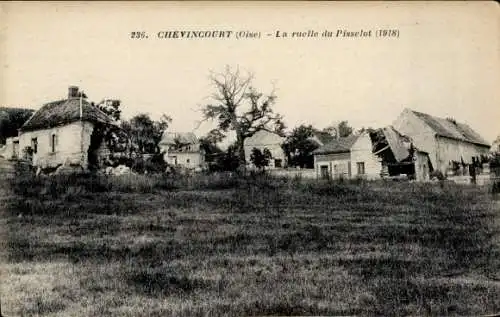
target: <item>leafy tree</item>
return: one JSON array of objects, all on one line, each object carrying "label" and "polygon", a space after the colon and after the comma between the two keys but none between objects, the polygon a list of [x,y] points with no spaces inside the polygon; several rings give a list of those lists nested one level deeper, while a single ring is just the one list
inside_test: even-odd
[{"label": "leafy tree", "polygon": [[172,120],[169,116],[163,115],[158,121],[152,120],[148,114],[140,113],[129,120],[121,122],[121,126],[129,135],[133,144],[137,147],[137,151],[142,154],[152,154],[160,152],[158,145],[161,140],[163,132],[167,129]]},{"label": "leafy tree", "polygon": [[220,73],[211,73],[210,80],[214,87],[215,91],[212,96],[213,103],[205,105],[203,109],[203,120],[208,120],[217,121],[217,130],[222,135],[231,130],[236,133],[236,145],[238,153],[239,165],[245,165],[244,140],[254,135],[257,131],[264,130],[270,131],[282,134],[284,127],[281,115],[274,112],[273,107],[275,103],[276,99],[274,92],[266,95],[257,91],[253,86],[253,74],[242,75],[238,69],[234,70],[227,66],[224,72]]},{"label": "leafy tree", "polygon": [[7,138],[14,137],[18,135],[18,130],[31,116],[35,112],[31,109],[11,108],[0,107],[0,144],[5,144]]},{"label": "leafy tree", "polygon": [[257,148],[253,148],[252,151],[250,158],[251,162],[259,169],[263,170],[265,167],[269,165],[270,160],[272,156],[269,150],[265,147],[263,151]]},{"label": "leafy tree", "polygon": [[226,171],[236,171],[240,164],[238,150],[239,150],[235,143],[234,145],[230,145],[220,158],[219,162],[221,167],[221,170]]},{"label": "leafy tree", "polygon": [[301,125],[293,129],[283,145],[283,149],[288,156],[289,165],[294,166],[299,166],[302,168],[306,167],[309,168],[313,167],[314,158],[312,152],[318,148],[318,144],[310,139],[313,137],[315,130],[311,125]]},{"label": "leafy tree", "polygon": [[353,134],[353,129],[350,125],[349,127],[348,121],[343,120],[345,121],[341,121],[338,125],[333,125],[326,127],[323,131],[328,133],[334,136],[345,137],[349,136],[349,135]]}]

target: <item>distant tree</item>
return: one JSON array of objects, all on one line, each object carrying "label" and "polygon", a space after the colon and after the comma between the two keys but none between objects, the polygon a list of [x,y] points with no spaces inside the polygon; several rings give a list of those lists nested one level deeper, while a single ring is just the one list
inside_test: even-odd
[{"label": "distant tree", "polygon": [[345,121],[341,121],[338,125],[333,125],[326,127],[323,131],[328,133],[332,135],[333,136],[346,137],[352,134],[353,134],[353,129],[350,125],[349,127],[348,121],[343,120]]},{"label": "distant tree", "polygon": [[238,150],[235,144],[231,144],[225,151],[221,151],[220,153],[216,153],[212,155],[212,161],[208,163],[210,171],[235,171],[238,169],[239,165]]},{"label": "distant tree", "polygon": [[18,135],[18,129],[31,117],[34,112],[35,111],[31,109],[13,108],[0,107],[0,144],[5,144],[7,138],[14,137]]},{"label": "distant tree", "polygon": [[368,134],[375,132],[376,130],[370,127],[367,128],[363,127],[356,131],[356,134],[361,134],[365,132],[370,133]]},{"label": "distant tree", "polygon": [[236,132],[236,144],[240,165],[245,165],[244,140],[252,136],[257,132],[261,130],[265,130],[275,132],[279,134],[283,133],[284,126],[281,115],[274,112],[273,107],[276,100],[276,95],[272,92],[266,95],[259,92],[252,86],[253,78],[253,74],[242,75],[238,69],[234,70],[227,66],[223,73],[211,73],[210,80],[214,87],[215,91],[212,96],[214,103],[208,104],[203,107],[203,120],[213,120],[217,121],[217,130],[223,135],[230,130]]},{"label": "distant tree", "polygon": [[148,114],[142,113],[133,117],[127,121],[122,121],[121,126],[129,135],[134,145],[137,146],[137,151],[141,154],[150,154],[159,153],[160,150],[158,145],[161,140],[163,132],[167,129],[172,120],[169,116],[165,115],[161,116],[160,120],[152,120]]},{"label": "distant tree", "polygon": [[121,101],[119,100],[108,99],[100,102],[99,104],[95,105],[97,107],[102,111],[112,118],[117,121],[120,120],[121,116],[121,108],[120,110],[121,105]]},{"label": "distant tree", "polygon": [[262,152],[261,150],[257,148],[253,148],[251,154],[250,159],[253,164],[259,169],[263,170],[265,167],[269,165],[270,160],[272,156],[269,150],[266,147]]},{"label": "distant tree", "polygon": [[239,158],[238,148],[236,144],[233,144],[229,146],[221,157],[220,164],[222,168],[222,170],[227,171],[234,171],[238,168],[240,163]]},{"label": "distant tree", "polygon": [[205,159],[208,164],[213,163],[223,152],[217,144],[222,140],[221,136],[219,135],[217,130],[212,130],[205,136],[199,139],[201,151],[202,149],[205,154]]},{"label": "distant tree", "polygon": [[318,144],[311,139],[314,135],[315,129],[310,125],[300,125],[292,130],[291,134],[287,138],[283,145],[283,148],[288,157],[289,165],[294,166],[298,166],[302,168],[306,167],[309,168],[313,166],[314,159],[312,152],[318,148]]}]

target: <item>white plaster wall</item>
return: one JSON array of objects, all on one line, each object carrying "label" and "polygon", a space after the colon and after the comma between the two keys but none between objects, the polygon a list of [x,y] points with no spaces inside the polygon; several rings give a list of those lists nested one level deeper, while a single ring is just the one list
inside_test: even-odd
[{"label": "white plaster wall", "polygon": [[476,157],[481,155],[487,155],[489,152],[489,147],[484,147],[478,146],[473,144],[451,139],[440,137],[437,138],[438,152],[437,160],[438,162],[438,168],[441,172],[445,173],[447,168],[449,167],[450,161],[455,161],[459,162],[463,159],[464,162],[468,164],[472,163],[472,157]]},{"label": "white plaster wall", "polygon": [[170,152],[167,157],[167,158],[166,162],[174,166],[175,162],[174,156],[177,160],[177,165],[188,168],[192,169],[200,167],[204,165],[204,157],[201,153],[189,152]]},{"label": "white plaster wall", "polygon": [[[21,133],[19,136],[20,147],[21,151],[27,146],[31,146],[32,139],[36,137],[38,144],[37,152],[33,157],[33,164],[42,168],[51,167],[56,167],[62,164],[75,164],[87,166],[87,151],[90,144],[90,137],[93,128],[93,124],[88,122],[82,122],[78,121],[67,125],[46,129]],[[57,139],[55,152],[52,152],[51,145],[51,138],[54,133]]]},{"label": "white plaster wall", "polygon": [[[351,178],[359,177],[363,177],[369,179],[379,179],[381,176],[382,165],[380,160],[377,156],[372,153],[372,145],[371,140],[368,134],[364,132],[357,140],[354,144],[351,149],[351,153],[352,171]],[[358,175],[357,164],[359,162],[363,162],[365,167],[365,175]]]},{"label": "white plaster wall", "polygon": [[416,151],[414,165],[415,163],[415,177],[417,181],[426,181],[430,179],[429,160],[429,159],[426,153],[417,152]]}]

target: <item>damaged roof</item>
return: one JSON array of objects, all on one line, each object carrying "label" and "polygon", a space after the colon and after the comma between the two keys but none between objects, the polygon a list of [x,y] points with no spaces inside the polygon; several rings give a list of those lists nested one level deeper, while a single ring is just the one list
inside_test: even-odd
[{"label": "damaged roof", "polygon": [[466,124],[457,122],[447,119],[437,117],[427,114],[411,110],[415,115],[426,123],[430,127],[435,131],[436,135],[440,136],[454,139],[485,146],[489,147],[491,145],[486,141],[476,132]]},{"label": "damaged roof", "polygon": [[354,144],[357,140],[359,136],[357,135],[350,135],[350,136],[337,139],[333,140],[330,142],[313,151],[313,154],[326,154],[341,153],[350,152],[351,149]]},{"label": "damaged roof", "polygon": [[391,126],[383,127],[382,131],[391,150],[396,160],[400,162],[406,159],[410,155],[409,146],[411,144],[411,140],[407,137],[401,134],[397,131]]},{"label": "damaged roof", "polygon": [[80,98],[69,98],[45,104],[28,119],[20,129],[22,131],[30,131],[50,128],[74,122],[79,120],[112,124],[114,121],[102,111],[84,99],[81,101],[82,109],[82,118],[80,118]]}]

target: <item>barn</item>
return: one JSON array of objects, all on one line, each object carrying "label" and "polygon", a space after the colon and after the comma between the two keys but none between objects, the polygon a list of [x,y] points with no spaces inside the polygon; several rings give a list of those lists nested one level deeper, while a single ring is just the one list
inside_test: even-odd
[{"label": "barn", "polygon": [[444,174],[455,166],[460,165],[464,166],[469,165],[482,158],[488,155],[491,145],[467,124],[458,122],[450,118],[441,118],[406,108],[393,123],[394,129],[411,139],[414,146],[423,152],[428,154],[429,162],[431,171],[438,171]]}]

